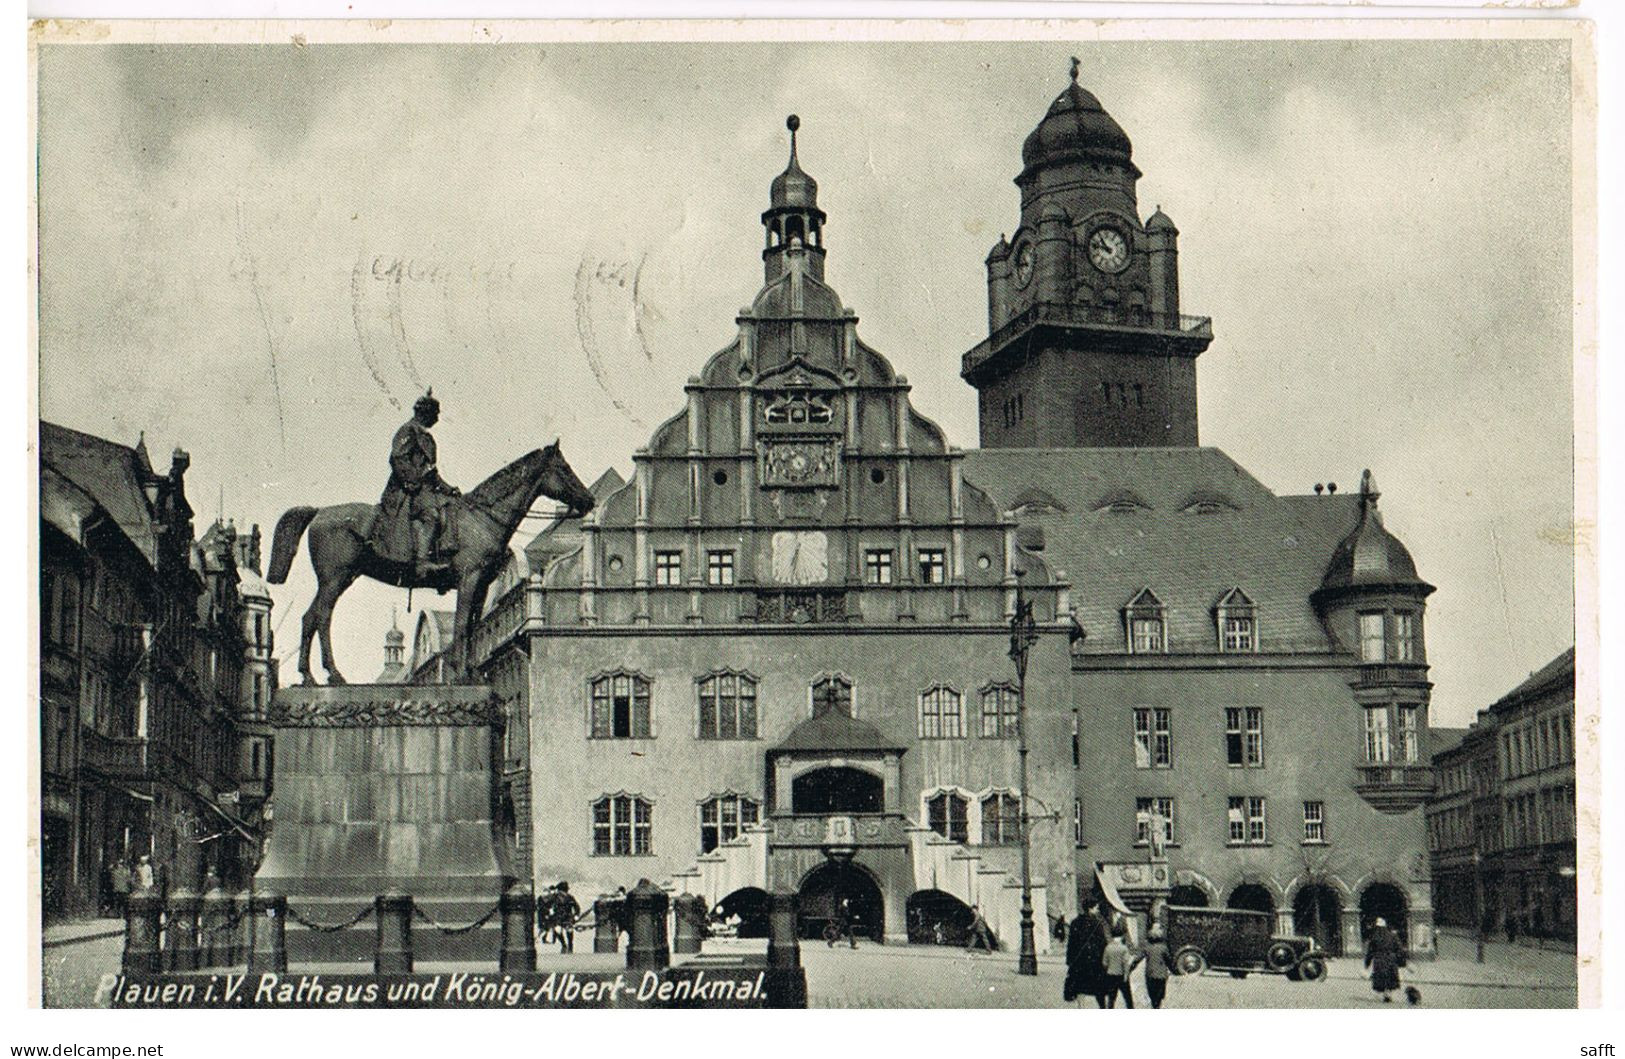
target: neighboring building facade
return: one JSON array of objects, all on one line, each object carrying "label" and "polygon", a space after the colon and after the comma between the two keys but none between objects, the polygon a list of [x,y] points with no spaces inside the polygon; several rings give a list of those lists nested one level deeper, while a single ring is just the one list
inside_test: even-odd
[{"label": "neighboring building facade", "polygon": [[1574,649],[1570,648],[1484,711],[1456,748],[1435,760],[1440,795],[1429,805],[1430,841],[1441,921],[1468,928],[1476,924],[1514,936],[1576,938],[1576,834]]},{"label": "neighboring building facade", "polygon": [[[823,281],[826,216],[794,150],[763,215],[765,286],[737,319],[738,333],[686,386],[686,405],[634,455],[635,473],[584,519],[558,522],[529,545],[475,633],[474,655],[524,732],[528,810],[514,807],[533,878],[607,890],[645,875],[743,910],[769,888],[798,891],[811,929],[843,898],[859,909],[860,928],[893,939],[979,903],[1003,943],[1015,944],[1020,817],[1030,818],[1041,944],[1045,912],[1074,915],[1083,891],[1267,909],[1334,949],[1356,946],[1370,918],[1387,917],[1420,953],[1433,949],[1423,804],[1431,789],[1424,583],[1403,545],[1384,528],[1369,473],[1358,493],[1277,496],[1216,449],[1197,447],[1194,360],[1212,338],[1209,322],[1180,316],[1173,224],[1160,212],[1139,221],[1128,138],[1075,81],[1056,100],[1023,151],[1021,227],[989,256],[990,338],[963,357],[963,376],[980,391],[982,450],[959,451],[910,403],[908,383],[856,335],[856,316]],[[1028,790],[1019,781],[1009,626],[1019,586],[1036,604],[1040,632],[1027,675]]]},{"label": "neighboring building facade", "polygon": [[108,905],[113,863],[149,853],[170,885],[199,885],[205,865],[214,867],[228,884],[245,884],[258,858],[260,812],[268,792],[270,743],[264,715],[277,677],[271,655],[270,598],[257,574],[258,530],[244,537],[219,522],[196,540],[183,482],[190,459],[178,449],[168,474],[154,472],[143,445],[131,448],[49,423],[40,424],[42,871],[46,917],[91,912]]}]

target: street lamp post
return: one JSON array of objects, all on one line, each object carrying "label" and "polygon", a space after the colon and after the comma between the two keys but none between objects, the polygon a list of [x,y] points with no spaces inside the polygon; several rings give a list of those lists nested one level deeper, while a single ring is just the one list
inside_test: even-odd
[{"label": "street lamp post", "polygon": [[1474,873],[1475,895],[1475,920],[1476,962],[1483,963],[1485,948],[1484,923],[1486,918],[1484,904],[1485,899],[1482,870],[1482,853],[1475,849],[1472,855]]},{"label": "street lamp post", "polygon": [[1022,898],[1020,917],[1020,954],[1018,959],[1017,974],[1035,977],[1038,973],[1032,899],[1029,817],[1026,806],[1030,797],[1027,762],[1026,711],[1025,680],[1029,650],[1037,642],[1038,634],[1031,601],[1025,598],[1020,580],[1022,573],[1017,571],[1016,606],[1010,621],[1010,656],[1015,665],[1017,678],[1017,729],[1021,795],[1019,816]]}]

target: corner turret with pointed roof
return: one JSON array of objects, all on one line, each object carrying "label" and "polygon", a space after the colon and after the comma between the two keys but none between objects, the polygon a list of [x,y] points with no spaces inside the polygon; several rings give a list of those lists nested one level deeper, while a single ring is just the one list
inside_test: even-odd
[{"label": "corner turret with pointed roof", "polygon": [[1420,596],[1427,596],[1435,589],[1419,577],[1412,557],[1402,542],[1385,528],[1378,506],[1379,492],[1372,472],[1368,469],[1362,473],[1360,495],[1360,517],[1355,529],[1340,543],[1328,565],[1317,596],[1362,588],[1400,591]]}]

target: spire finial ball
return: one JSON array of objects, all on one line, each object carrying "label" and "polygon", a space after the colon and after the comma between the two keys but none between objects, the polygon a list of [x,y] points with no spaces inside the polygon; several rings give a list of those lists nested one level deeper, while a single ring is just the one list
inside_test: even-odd
[{"label": "spire finial ball", "polygon": [[800,124],[800,120],[797,115],[792,114],[787,117],[786,126],[791,132],[798,131]]}]

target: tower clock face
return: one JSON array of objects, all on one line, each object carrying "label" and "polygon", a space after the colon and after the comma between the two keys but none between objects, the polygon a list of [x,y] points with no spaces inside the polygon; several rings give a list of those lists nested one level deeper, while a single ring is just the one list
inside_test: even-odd
[{"label": "tower clock face", "polygon": [[1129,251],[1127,240],[1119,230],[1109,226],[1096,229],[1090,236],[1087,244],[1090,261],[1101,271],[1112,273],[1119,273],[1127,266],[1129,259]]},{"label": "tower clock face", "polygon": [[1019,286],[1025,288],[1031,281],[1034,274],[1034,251],[1031,243],[1023,242],[1015,251],[1014,266],[1015,277]]}]

